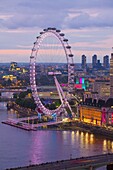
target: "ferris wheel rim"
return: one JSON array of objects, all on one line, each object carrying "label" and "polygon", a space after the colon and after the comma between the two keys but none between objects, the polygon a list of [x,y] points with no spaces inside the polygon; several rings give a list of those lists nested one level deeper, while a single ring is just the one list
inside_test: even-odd
[{"label": "ferris wheel rim", "polygon": [[[35,67],[36,63],[36,59],[39,48],[40,50],[40,45],[44,38],[48,36],[48,33],[53,35],[58,38],[58,39],[62,45],[63,48],[66,56],[68,67],[68,72],[69,72],[69,67],[71,67],[71,64],[74,65],[73,62],[73,55],[71,51],[71,47],[68,43],[68,39],[66,39],[64,38],[64,34],[59,32],[61,31],[56,29],[50,28],[46,29],[44,29],[43,32],[40,32],[40,37],[39,35],[34,43],[34,46],[33,46],[30,58],[30,83],[33,97],[37,107],[38,108],[43,110],[43,112],[47,112],[49,114],[57,112],[57,113],[61,111],[63,107],[63,106],[62,102],[61,105],[57,108],[53,110],[47,109],[42,103],[40,99],[39,95],[36,94],[38,93],[37,88],[35,74],[36,72]],[[72,73],[68,73],[68,82],[70,80],[72,80],[73,82]],[[71,58],[71,62],[70,63],[69,58]]]}]

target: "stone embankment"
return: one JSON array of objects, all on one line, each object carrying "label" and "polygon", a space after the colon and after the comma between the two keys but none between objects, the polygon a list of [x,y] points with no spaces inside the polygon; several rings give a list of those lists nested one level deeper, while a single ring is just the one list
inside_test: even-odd
[{"label": "stone embankment", "polygon": [[87,132],[92,133],[96,135],[100,135],[104,136],[104,137],[109,139],[113,139],[113,128],[111,127],[107,127],[99,126],[88,123],[77,121],[73,122],[71,124],[72,127],[76,127],[76,129]]}]

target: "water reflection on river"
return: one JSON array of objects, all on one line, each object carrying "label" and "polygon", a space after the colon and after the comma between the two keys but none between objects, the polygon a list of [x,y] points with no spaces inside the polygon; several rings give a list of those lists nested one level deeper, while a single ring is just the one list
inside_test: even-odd
[{"label": "water reflection on river", "polygon": [[[26,131],[6,125],[1,123],[2,120],[7,119],[7,117],[12,117],[16,116],[13,111],[9,112],[7,112],[5,105],[5,103],[0,103],[0,170],[13,167],[23,166],[31,164],[37,164],[45,162],[49,162],[58,160],[69,159],[72,154],[72,158],[80,157],[84,156],[95,155],[104,153],[113,152],[113,142],[112,140],[108,140],[103,137],[99,136],[94,136],[93,134],[85,133],[78,131],[56,131],[42,130],[31,132]],[[100,169],[104,170],[104,167]]]}]

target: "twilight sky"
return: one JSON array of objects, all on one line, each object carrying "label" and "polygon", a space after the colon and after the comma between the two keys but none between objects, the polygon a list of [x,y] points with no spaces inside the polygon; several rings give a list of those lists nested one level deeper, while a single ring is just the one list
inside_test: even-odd
[{"label": "twilight sky", "polygon": [[51,27],[55,27],[62,30],[65,34],[65,37],[69,39],[69,43],[72,47],[72,52],[74,55],[74,62],[81,62],[81,55],[84,54],[87,56],[87,62],[91,62],[92,55],[97,54],[102,63],[103,56],[107,54],[109,57],[112,50],[113,42],[113,0],[52,0],[0,0],[0,62],[9,62],[13,61],[20,62],[29,62],[29,57],[31,53],[31,49],[36,38],[39,34],[39,32],[45,28]]}]

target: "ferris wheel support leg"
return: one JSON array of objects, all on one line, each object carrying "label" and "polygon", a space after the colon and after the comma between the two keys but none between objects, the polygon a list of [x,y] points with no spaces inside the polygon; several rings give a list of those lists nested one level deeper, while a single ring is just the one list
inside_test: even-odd
[{"label": "ferris wheel support leg", "polygon": [[73,112],[70,105],[69,104],[65,95],[56,77],[55,75],[54,78],[57,89],[59,96],[64,107],[66,106],[64,105],[67,105],[73,117]]},{"label": "ferris wheel support leg", "polygon": [[62,96],[59,88],[58,83],[56,76],[54,76],[55,84],[60,98],[62,104],[64,104]]},{"label": "ferris wheel support leg", "polygon": [[54,76],[55,84],[60,98],[64,112],[65,112],[65,115],[67,115],[67,113],[65,107],[65,102],[63,97],[62,96],[61,90],[60,90],[58,81],[55,75]]}]

